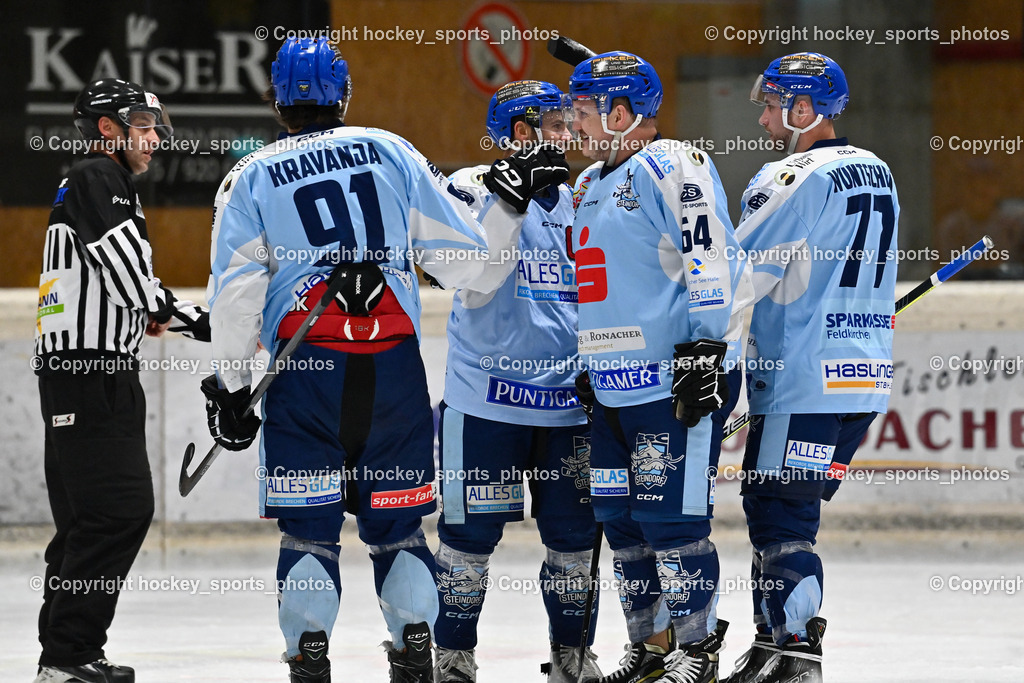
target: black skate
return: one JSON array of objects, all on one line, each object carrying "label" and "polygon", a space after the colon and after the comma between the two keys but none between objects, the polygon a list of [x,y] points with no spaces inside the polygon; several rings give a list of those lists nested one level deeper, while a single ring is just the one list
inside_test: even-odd
[{"label": "black skate", "polygon": [[135,670],[130,667],[118,666],[104,659],[99,659],[91,663],[75,666],[40,666],[34,683],[135,683]]},{"label": "black skate", "polygon": [[626,646],[627,653],[619,662],[621,668],[608,675],[598,679],[598,683],[648,683],[659,679],[661,675],[665,673],[665,658],[667,651],[658,646],[643,642],[639,642]]},{"label": "black skate", "polygon": [[552,642],[549,662],[541,665],[541,673],[548,675],[548,683],[596,683],[603,675],[595,661],[597,657],[589,647],[585,648],[582,667],[584,673],[580,678],[579,647],[571,647]]},{"label": "black skate", "polygon": [[783,644],[781,648],[766,664],[760,675],[754,679],[754,683],[822,683],[822,651],[821,644],[827,622],[818,616],[807,621],[807,640],[797,640],[797,636],[792,636]]},{"label": "black skate", "polygon": [[390,666],[390,683],[433,683],[433,671],[430,634],[429,628],[426,622],[420,622],[416,624],[407,624],[403,631],[403,639],[407,645],[404,653],[395,649],[390,641],[386,641],[382,644],[386,649]]},{"label": "black skate", "polygon": [[718,673],[719,651],[725,646],[724,636],[729,624],[727,621],[719,619],[715,630],[697,643],[682,645],[665,657],[665,673],[657,680],[662,683],[718,683]]},{"label": "black skate", "polygon": [[315,632],[304,632],[299,638],[299,655],[287,661],[290,671],[290,683],[330,683],[331,679],[330,662],[327,656],[328,652],[328,640],[325,630]]},{"label": "black skate", "polygon": [[757,633],[751,646],[736,663],[734,672],[724,679],[720,683],[752,683],[774,654],[781,651],[770,634]]},{"label": "black skate", "polygon": [[475,660],[475,650],[457,650],[438,647],[434,672],[434,683],[475,683],[477,667]]}]

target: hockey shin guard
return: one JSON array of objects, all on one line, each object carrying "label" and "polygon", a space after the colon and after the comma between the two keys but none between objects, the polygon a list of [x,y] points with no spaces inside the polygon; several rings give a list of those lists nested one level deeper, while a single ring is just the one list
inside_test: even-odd
[{"label": "hockey shin guard", "polygon": [[715,628],[717,621],[715,617],[716,592],[720,573],[718,555],[714,545],[708,538],[674,548],[657,551],[657,566],[662,591],[675,632],[676,641],[681,644],[694,643],[704,638]]},{"label": "hockey shin guard", "polygon": [[[549,618],[550,640],[560,645],[578,646],[581,637],[590,580],[592,550],[569,553],[558,552],[548,548],[546,559],[539,571],[544,604]],[[600,591],[597,591],[591,612],[592,618],[587,647],[593,644]]]},{"label": "hockey shin guard", "polygon": [[282,536],[277,572],[279,609],[279,623],[286,642],[286,657],[291,658],[299,654],[299,640],[304,632],[324,631],[329,638],[339,610],[341,588],[339,562],[340,544],[300,539],[285,533]]},{"label": "hockey shin guard", "polygon": [[764,587],[767,591],[765,601],[773,636],[776,642],[782,644],[791,634],[805,639],[807,621],[817,615],[821,606],[823,590],[823,571],[820,559],[814,552],[810,543],[798,541],[770,545],[761,551],[762,563],[761,575]]},{"label": "hockey shin guard", "polygon": [[489,554],[475,554],[460,552],[442,542],[435,557],[436,567],[436,589],[439,602],[439,614],[435,627],[435,638],[439,647],[454,650],[469,650],[475,648],[477,641],[477,627],[486,591],[483,584],[488,571]]},{"label": "hockey shin guard", "polygon": [[380,545],[367,545],[373,563],[375,583],[379,603],[390,633],[394,648],[400,651],[405,647],[403,633],[405,625],[423,622],[433,626],[438,614],[437,590],[434,583],[434,559],[427,547],[424,534],[418,526],[412,534],[398,542]]}]

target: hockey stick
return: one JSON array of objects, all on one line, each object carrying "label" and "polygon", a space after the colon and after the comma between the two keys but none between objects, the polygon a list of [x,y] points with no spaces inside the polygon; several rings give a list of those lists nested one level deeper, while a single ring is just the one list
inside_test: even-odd
[{"label": "hockey stick", "polygon": [[554,57],[574,67],[597,54],[585,46],[563,35],[556,38],[550,39],[547,44],[547,50]]},{"label": "hockey stick", "polygon": [[[939,285],[947,281],[979,257],[988,249],[993,247],[994,243],[988,235],[984,236],[964,253],[928,277],[895,303],[895,315],[900,313]],[[750,421],[749,411],[724,425],[722,442],[726,441],[744,428]]]},{"label": "hockey stick", "polygon": [[[300,327],[292,337],[252,393],[244,414],[252,412],[276,377],[277,369],[281,367],[304,340],[311,328],[339,291],[344,283],[349,272],[344,268],[339,266],[332,272],[327,281],[327,286],[317,305],[311,310]],[[181,496],[186,497],[209,469],[223,448],[219,443],[214,445],[190,476],[187,469],[193,459],[195,451],[195,443],[190,443],[186,449],[179,477],[178,489]]]},{"label": "hockey stick", "polygon": [[584,659],[593,619],[592,609],[596,598],[600,555],[603,538],[603,522],[597,522],[596,526],[595,541],[592,553],[590,573],[590,578],[584,612],[578,656],[579,668],[576,679],[576,683],[580,683],[583,679],[584,667]]}]

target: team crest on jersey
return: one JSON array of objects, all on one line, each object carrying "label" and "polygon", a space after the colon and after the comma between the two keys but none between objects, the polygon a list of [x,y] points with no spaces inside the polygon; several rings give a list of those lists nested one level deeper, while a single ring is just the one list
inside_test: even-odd
[{"label": "team crest on jersey", "polygon": [[635,450],[631,455],[632,466],[636,485],[649,489],[662,486],[668,481],[667,471],[677,469],[675,465],[684,459],[685,453],[674,458],[669,451],[669,433],[653,434],[640,433],[637,437]]},{"label": "team crest on jersey", "polygon": [[482,579],[485,574],[472,567],[460,566],[453,566],[450,570],[442,572],[437,577],[439,590],[444,594],[442,600],[446,605],[458,607],[464,611],[483,603],[484,591],[482,584]]},{"label": "team crest on jersey", "polygon": [[776,183],[782,186],[789,186],[795,181],[796,175],[791,171],[784,169],[778,172],[774,177]]},{"label": "team crest on jersey", "polygon": [[563,467],[561,469],[561,476],[574,478],[575,489],[589,491],[590,485],[590,436],[574,436],[573,454],[567,458],[562,458]]},{"label": "team crest on jersey", "polygon": [[631,211],[640,208],[639,197],[633,191],[632,187],[633,175],[631,170],[627,169],[627,175],[624,183],[617,185],[617,191],[613,193],[613,197],[617,198],[616,206]]}]

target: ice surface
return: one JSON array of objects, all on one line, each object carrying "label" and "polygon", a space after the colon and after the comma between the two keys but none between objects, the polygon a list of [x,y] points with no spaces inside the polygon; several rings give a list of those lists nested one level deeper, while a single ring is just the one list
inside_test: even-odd
[{"label": "ice surface", "polygon": [[[818,545],[825,564],[826,678],[830,683],[873,681],[1024,681],[1024,626],[1022,622],[1024,549],[1019,532],[887,532],[825,531]],[[277,625],[273,587],[276,538],[271,533],[255,536],[217,536],[149,543],[134,572],[136,589],[122,593],[106,654],[114,661],[136,667],[139,682],[206,681],[287,681],[287,667],[277,661],[284,646]],[[478,679],[483,682],[543,681],[538,665],[547,658],[546,621],[540,596],[513,590],[492,590],[487,596],[480,631]],[[330,643],[335,681],[388,681],[386,658],[378,644],[388,637],[374,597],[371,567],[363,547],[347,527],[342,552],[343,606]],[[0,682],[32,681],[38,650],[35,624],[41,593],[29,587],[31,578],[42,572],[40,541],[4,544],[0,572],[0,610],[4,647],[0,655]],[[509,582],[536,579],[543,553],[534,528],[528,523],[509,528],[492,561],[492,579]],[[732,622],[722,666],[726,673],[751,640],[749,593],[736,589],[720,597],[719,616]],[[624,623],[614,591],[604,590],[595,647],[605,672],[615,669],[625,641]],[[750,557],[741,529],[716,529],[714,538],[720,550],[724,582],[745,578]],[[929,584],[936,575],[945,583],[1006,578],[1002,584],[991,584],[988,595],[948,589],[932,590]],[[137,582],[173,579],[199,581],[199,592],[139,589]],[[611,554],[605,546],[601,562],[604,576],[611,577]],[[210,593],[215,581],[235,581],[224,594]]]}]

